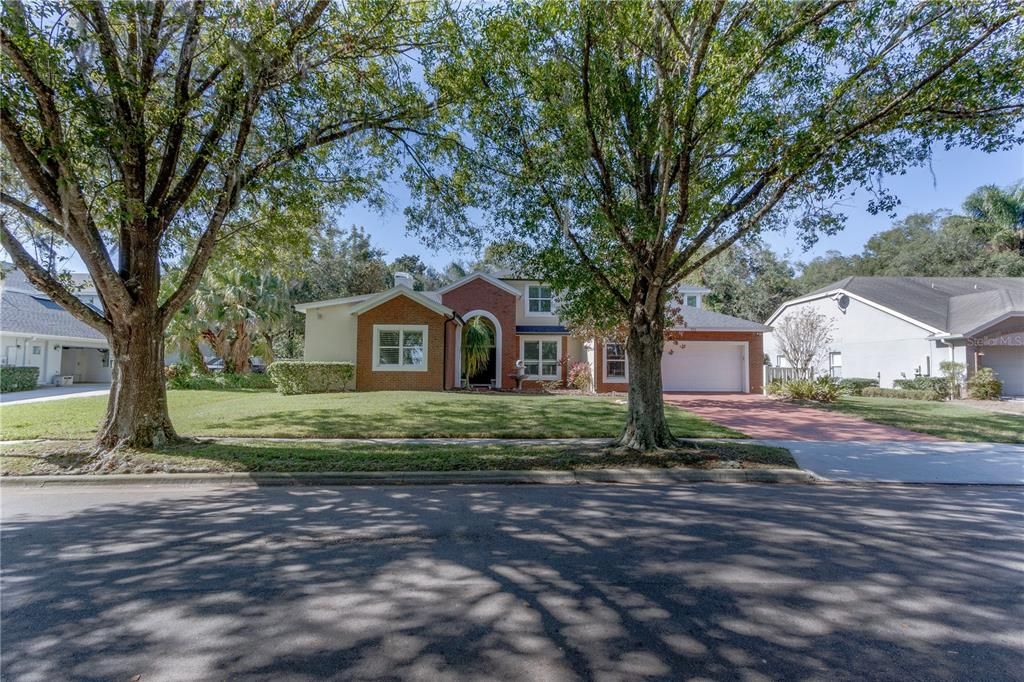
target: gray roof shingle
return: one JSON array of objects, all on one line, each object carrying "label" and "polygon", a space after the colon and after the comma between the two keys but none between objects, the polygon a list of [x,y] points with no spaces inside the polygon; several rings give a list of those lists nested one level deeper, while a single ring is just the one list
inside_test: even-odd
[{"label": "gray roof shingle", "polygon": [[4,288],[0,302],[0,329],[7,333],[16,334],[60,336],[84,339],[106,340],[101,333],[79,320],[41,293],[36,295],[9,290]]},{"label": "gray roof shingle", "polygon": [[840,290],[859,296],[937,329],[954,334],[969,332],[1008,313],[1024,311],[1024,278],[972,277],[854,277],[845,278],[808,294],[815,295]]},{"label": "gray roof shingle", "polygon": [[689,306],[680,306],[680,311],[685,325],[672,328],[676,330],[716,330],[746,332],[758,332],[765,333],[771,331],[770,327],[755,322],[700,308]]}]

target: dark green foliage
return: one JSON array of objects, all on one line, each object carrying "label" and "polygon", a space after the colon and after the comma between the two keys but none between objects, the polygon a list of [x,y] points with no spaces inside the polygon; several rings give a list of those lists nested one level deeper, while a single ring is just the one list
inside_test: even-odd
[{"label": "dark green foliage", "polygon": [[872,397],[893,398],[913,400],[936,401],[942,400],[942,396],[934,391],[928,390],[901,389],[895,388],[894,389],[873,387],[867,387],[861,390],[861,396],[866,397]]},{"label": "dark green foliage", "polygon": [[725,314],[756,321],[766,320],[784,302],[800,295],[793,266],[784,258],[777,255],[759,240],[753,240],[733,246],[712,261],[701,271],[701,283],[712,291],[704,299],[706,308]]},{"label": "dark green foliage", "polygon": [[911,379],[900,379],[894,380],[894,388],[906,390],[932,392],[940,399],[947,397],[949,393],[949,383],[947,379],[943,377],[926,377],[922,376]]},{"label": "dark green foliage", "polygon": [[336,392],[348,390],[355,375],[355,364],[347,362],[316,362],[294,361],[277,361],[268,368],[268,374],[280,394],[287,395]]},{"label": "dark green foliage", "polygon": [[878,387],[879,383],[878,379],[874,378],[858,378],[852,377],[841,379],[839,383],[840,388],[843,393],[849,395],[862,395],[863,389],[871,387]]},{"label": "dark green foliage", "polygon": [[815,379],[795,379],[787,381],[775,380],[769,383],[767,390],[768,394],[781,396],[784,400],[799,401],[812,401],[826,403],[831,403],[836,401],[842,393],[840,382],[833,377],[821,376]]},{"label": "dark green foliage", "polygon": [[231,373],[199,373],[188,367],[172,366],[165,368],[168,389],[187,390],[266,390],[276,388],[273,380],[266,374],[249,373],[245,374]]},{"label": "dark green foliage", "polygon": [[0,366],[0,392],[11,392],[25,390],[31,390],[37,386],[39,371],[39,367],[22,367]]},{"label": "dark green foliage", "polygon": [[967,382],[967,393],[970,398],[978,400],[998,400],[1002,392],[1002,383],[991,368],[980,368]]}]

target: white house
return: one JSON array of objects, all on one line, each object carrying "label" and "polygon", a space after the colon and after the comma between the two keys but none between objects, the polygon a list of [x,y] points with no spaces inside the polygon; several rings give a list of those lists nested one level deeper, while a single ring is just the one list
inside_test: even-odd
[{"label": "white house", "polygon": [[[811,309],[833,320],[833,344],[823,353],[818,369],[840,377],[878,378],[882,387],[892,387],[894,379],[940,375],[940,362],[950,360],[964,364],[969,377],[982,367],[991,367],[1003,383],[1003,396],[1024,396],[1024,278],[849,277],[784,304],[765,322],[770,326],[800,310]],[[775,333],[765,334],[765,350],[773,366],[788,366],[778,349]]]},{"label": "white house", "polygon": [[[39,367],[39,384],[55,383],[61,377],[73,377],[73,383],[109,382],[111,378],[111,359],[107,341],[99,332],[74,317],[46,295],[32,286],[22,272],[4,263],[5,276],[0,282],[0,363],[6,365]],[[98,308],[98,295],[87,276],[74,275],[83,285],[76,295],[89,305]]]}]

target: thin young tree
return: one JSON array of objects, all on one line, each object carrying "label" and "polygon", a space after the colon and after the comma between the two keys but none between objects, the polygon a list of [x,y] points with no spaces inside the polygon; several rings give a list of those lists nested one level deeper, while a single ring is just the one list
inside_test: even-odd
[{"label": "thin young tree", "polygon": [[[252,242],[275,241],[280,249],[303,242],[313,221],[295,218],[319,213],[318,208],[375,191],[393,161],[395,149],[430,115],[432,109],[410,76],[409,58],[433,25],[424,5],[396,0],[333,3],[329,0],[146,2],[5,2],[2,18],[2,137],[4,152],[2,246],[35,286],[108,339],[115,363],[106,419],[96,439],[99,451],[122,445],[150,447],[176,438],[167,409],[163,376],[163,332],[174,315],[190,299],[219,243],[244,233]],[[26,237],[47,230],[83,261],[104,304],[101,313],[85,305],[25,249]],[[161,276],[170,262],[185,267],[177,287],[161,297]]]},{"label": "thin young tree", "polygon": [[[935,142],[990,150],[1020,142],[1024,62],[1023,11],[1018,1],[900,3],[887,0],[829,0],[821,2],[624,0],[620,2],[545,0],[483,7],[439,50],[427,52],[427,80],[450,100],[451,136],[422,146],[415,170],[418,203],[409,211],[412,221],[428,238],[473,242],[483,226],[491,239],[516,239],[524,245],[521,269],[552,284],[561,294],[561,315],[584,325],[628,328],[629,417],[618,443],[642,451],[675,443],[664,417],[660,365],[672,288],[748,234],[793,223],[807,240],[839,230],[842,218],[832,209],[838,200],[879,177],[926,161]],[[876,187],[873,209],[891,209],[895,198]]]}]

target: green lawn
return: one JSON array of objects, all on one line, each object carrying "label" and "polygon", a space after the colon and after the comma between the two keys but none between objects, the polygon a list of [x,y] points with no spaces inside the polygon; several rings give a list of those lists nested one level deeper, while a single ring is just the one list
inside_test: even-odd
[{"label": "green lawn", "polygon": [[956,441],[1024,444],[1024,417],[1016,415],[986,411],[953,403],[882,398],[847,396],[827,408],[856,415],[868,421],[889,425]]},{"label": "green lawn", "polygon": [[[139,473],[166,472],[323,472],[509,470],[562,470],[617,467],[668,467],[717,468],[725,461],[736,462],[743,468],[796,467],[795,461],[786,449],[739,443],[706,442],[683,444],[675,450],[643,455],[598,447],[572,447],[548,445],[512,446],[477,446],[389,445],[319,442],[246,441],[242,442],[194,442],[166,448],[156,452],[121,452],[118,461],[118,472]],[[5,446],[0,454],[0,475],[17,475],[77,473],[77,468],[87,462],[91,448],[88,441],[52,441]]]},{"label": "green lawn", "polygon": [[[503,437],[510,438],[613,437],[621,431],[626,407],[611,398],[498,393],[488,394],[417,392],[350,393],[284,396],[268,391],[217,391],[168,391],[171,415],[178,434],[185,436],[307,437],[365,438],[376,437]],[[84,439],[92,436],[105,411],[106,397],[94,397],[0,407],[0,438],[7,440],[28,439]],[[667,405],[666,414],[675,435],[684,438],[719,438],[742,437],[739,433]]]}]

